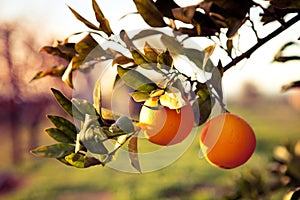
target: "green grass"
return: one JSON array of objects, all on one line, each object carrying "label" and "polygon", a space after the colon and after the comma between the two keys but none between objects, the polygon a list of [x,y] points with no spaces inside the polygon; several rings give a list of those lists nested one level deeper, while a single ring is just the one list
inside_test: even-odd
[{"label": "green grass", "polygon": [[[249,108],[246,108],[237,104],[229,104],[228,108],[232,112],[244,117],[253,127],[256,133],[257,141],[257,147],[255,153],[246,164],[238,168],[231,170],[224,170],[216,168],[207,163],[204,159],[199,158],[198,134],[193,143],[183,155],[175,162],[169,166],[160,170],[143,174],[133,174],[120,172],[106,167],[94,167],[86,169],[78,169],[66,166],[54,160],[42,159],[31,156],[28,162],[18,167],[12,168],[8,165],[0,167],[13,172],[22,180],[22,185],[15,191],[7,194],[3,197],[10,200],[63,199],[98,199],[105,194],[108,199],[132,200],[137,199],[199,199],[203,200],[208,199],[217,199],[223,191],[219,191],[219,188],[232,186],[235,181],[234,177],[250,168],[257,168],[265,170],[271,157],[273,148],[277,145],[285,142],[291,140],[299,139],[299,120],[300,112],[293,109],[283,102],[276,102],[272,104],[267,100],[259,103]],[[278,198],[282,193],[278,193],[276,197],[270,199]],[[43,142],[51,140],[44,139]]]}]

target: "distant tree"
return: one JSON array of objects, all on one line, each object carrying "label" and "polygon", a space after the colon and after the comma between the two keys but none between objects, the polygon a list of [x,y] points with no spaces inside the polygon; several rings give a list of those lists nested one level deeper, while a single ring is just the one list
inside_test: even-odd
[{"label": "distant tree", "polygon": [[[11,159],[14,164],[17,164],[23,161],[24,148],[27,150],[38,146],[39,130],[39,125],[43,120],[45,111],[49,109],[51,101],[49,97],[45,96],[46,92],[46,82],[35,84],[29,84],[30,80],[29,78],[36,71],[38,67],[51,64],[58,59],[44,54],[40,54],[36,51],[39,46],[34,34],[17,23],[8,22],[1,25],[0,34],[0,60],[2,68],[0,75],[0,82],[1,86],[0,97],[0,107],[1,111],[0,116],[0,121],[4,130],[0,134],[9,136],[11,143]],[[24,142],[24,137],[22,137],[24,132],[27,132],[28,143]]]},{"label": "distant tree", "polygon": [[246,106],[255,106],[255,102],[256,103],[260,100],[261,94],[257,86],[253,83],[248,81],[243,84],[241,94],[241,103],[245,105]]}]

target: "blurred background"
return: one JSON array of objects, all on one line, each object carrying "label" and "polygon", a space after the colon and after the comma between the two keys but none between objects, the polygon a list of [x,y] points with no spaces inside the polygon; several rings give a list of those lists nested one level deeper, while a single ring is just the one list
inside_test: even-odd
[{"label": "blurred background", "polygon": [[[282,176],[270,174],[274,168],[274,156],[278,145],[289,145],[300,139],[300,91],[294,89],[286,93],[280,93],[281,86],[292,81],[299,80],[300,74],[299,61],[291,61],[284,63],[273,62],[274,56],[284,43],[298,40],[300,23],[298,23],[259,49],[247,60],[242,61],[239,65],[226,72],[223,81],[223,85],[227,106],[230,111],[241,116],[247,120],[255,130],[257,138],[257,147],[253,156],[245,165],[233,170],[224,170],[215,168],[199,157],[198,134],[193,143],[183,156],[171,165],[161,170],[140,175],[123,173],[104,167],[94,167],[86,169],[78,169],[67,167],[56,161],[38,158],[31,155],[29,151],[38,146],[55,142],[44,133],[44,129],[50,126],[45,114],[65,115],[55,101],[49,88],[55,87],[71,98],[72,90],[62,83],[60,79],[48,77],[40,80],[30,81],[36,73],[61,61],[56,58],[40,52],[40,48],[45,45],[51,45],[55,39],[62,39],[73,33],[86,30],[85,26],[75,19],[67,7],[67,4],[92,21],[93,17],[91,2],[87,1],[62,0],[30,0],[24,1],[12,0],[0,0],[0,144],[1,148],[0,169],[0,199],[144,199],[221,199],[227,196],[233,196],[239,191],[250,191],[251,195],[260,195],[269,191],[268,198],[273,199],[280,199],[287,188],[270,192],[269,183],[276,185],[284,181],[289,181],[299,185],[299,168],[296,168],[296,178],[286,177],[293,180],[281,180]],[[113,31],[117,33],[124,28],[131,30],[139,23],[141,29],[148,26],[138,17],[133,15],[120,19],[124,15],[135,11],[135,6],[132,1],[100,0],[98,2],[104,14],[110,21]],[[246,40],[241,39],[241,51],[246,50],[254,44],[253,35],[247,35],[247,25],[241,29]],[[300,49],[299,45],[290,49],[287,54],[299,55]],[[192,5],[198,1],[177,1],[179,5]],[[262,30],[262,34],[272,30],[279,24],[274,24]],[[236,183],[244,184],[241,188],[237,187]]]}]

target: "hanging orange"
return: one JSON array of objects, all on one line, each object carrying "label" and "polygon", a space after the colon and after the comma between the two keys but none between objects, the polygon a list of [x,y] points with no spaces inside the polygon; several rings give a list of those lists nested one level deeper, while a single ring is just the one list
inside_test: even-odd
[{"label": "hanging orange", "polygon": [[152,107],[143,106],[140,113],[139,119],[140,125],[144,133],[146,138],[151,142],[156,144],[165,146],[170,145],[176,144],[181,142],[189,135],[192,130],[194,123],[194,115],[193,110],[191,104],[187,101],[186,105],[179,109],[170,109],[167,107],[161,106],[152,108]]},{"label": "hanging orange", "polygon": [[200,138],[200,142],[201,150],[207,160],[212,164],[218,167],[223,168],[229,169],[237,167],[245,163],[250,158],[254,151],[256,146],[256,140],[254,132],[250,125],[246,121],[240,117],[236,115],[228,113],[223,113],[214,117],[206,122],[201,132]]}]

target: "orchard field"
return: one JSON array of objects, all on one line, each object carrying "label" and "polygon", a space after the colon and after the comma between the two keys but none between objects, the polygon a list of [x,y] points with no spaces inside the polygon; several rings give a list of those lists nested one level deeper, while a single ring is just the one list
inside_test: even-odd
[{"label": "orchard field", "polygon": [[[278,98],[270,97],[262,97],[258,99],[250,105],[246,105],[237,100],[228,102],[228,109],[246,119],[255,131],[257,139],[257,146],[254,154],[248,162],[242,166],[232,170],[228,170],[216,168],[207,163],[205,159],[199,157],[199,134],[197,134],[192,145],[188,149],[179,160],[166,168],[153,172],[142,174],[130,174],[116,171],[107,167],[93,167],[85,169],[78,169],[71,167],[67,167],[54,160],[44,159],[35,157],[26,151],[26,162],[18,166],[13,166],[9,164],[9,150],[3,132],[1,135],[2,160],[0,169],[2,173],[12,174],[15,182],[14,183],[15,188],[9,191],[0,193],[0,199],[21,200],[31,200],[42,199],[46,200],[59,199],[70,200],[83,199],[87,200],[92,199],[121,199],[119,200],[135,199],[222,199],[230,193],[235,192],[236,188],[235,184],[240,176],[244,177],[259,188],[259,180],[254,178],[260,177],[266,182],[271,181],[269,173],[267,171],[270,166],[270,160],[272,159],[273,149],[278,145],[293,142],[300,138],[300,126],[299,122],[300,116],[300,111],[291,106],[287,101],[287,95],[282,95]],[[276,200],[281,199],[286,190],[285,188],[274,192],[267,198]],[[53,141],[40,129],[41,144],[47,144]]]}]

